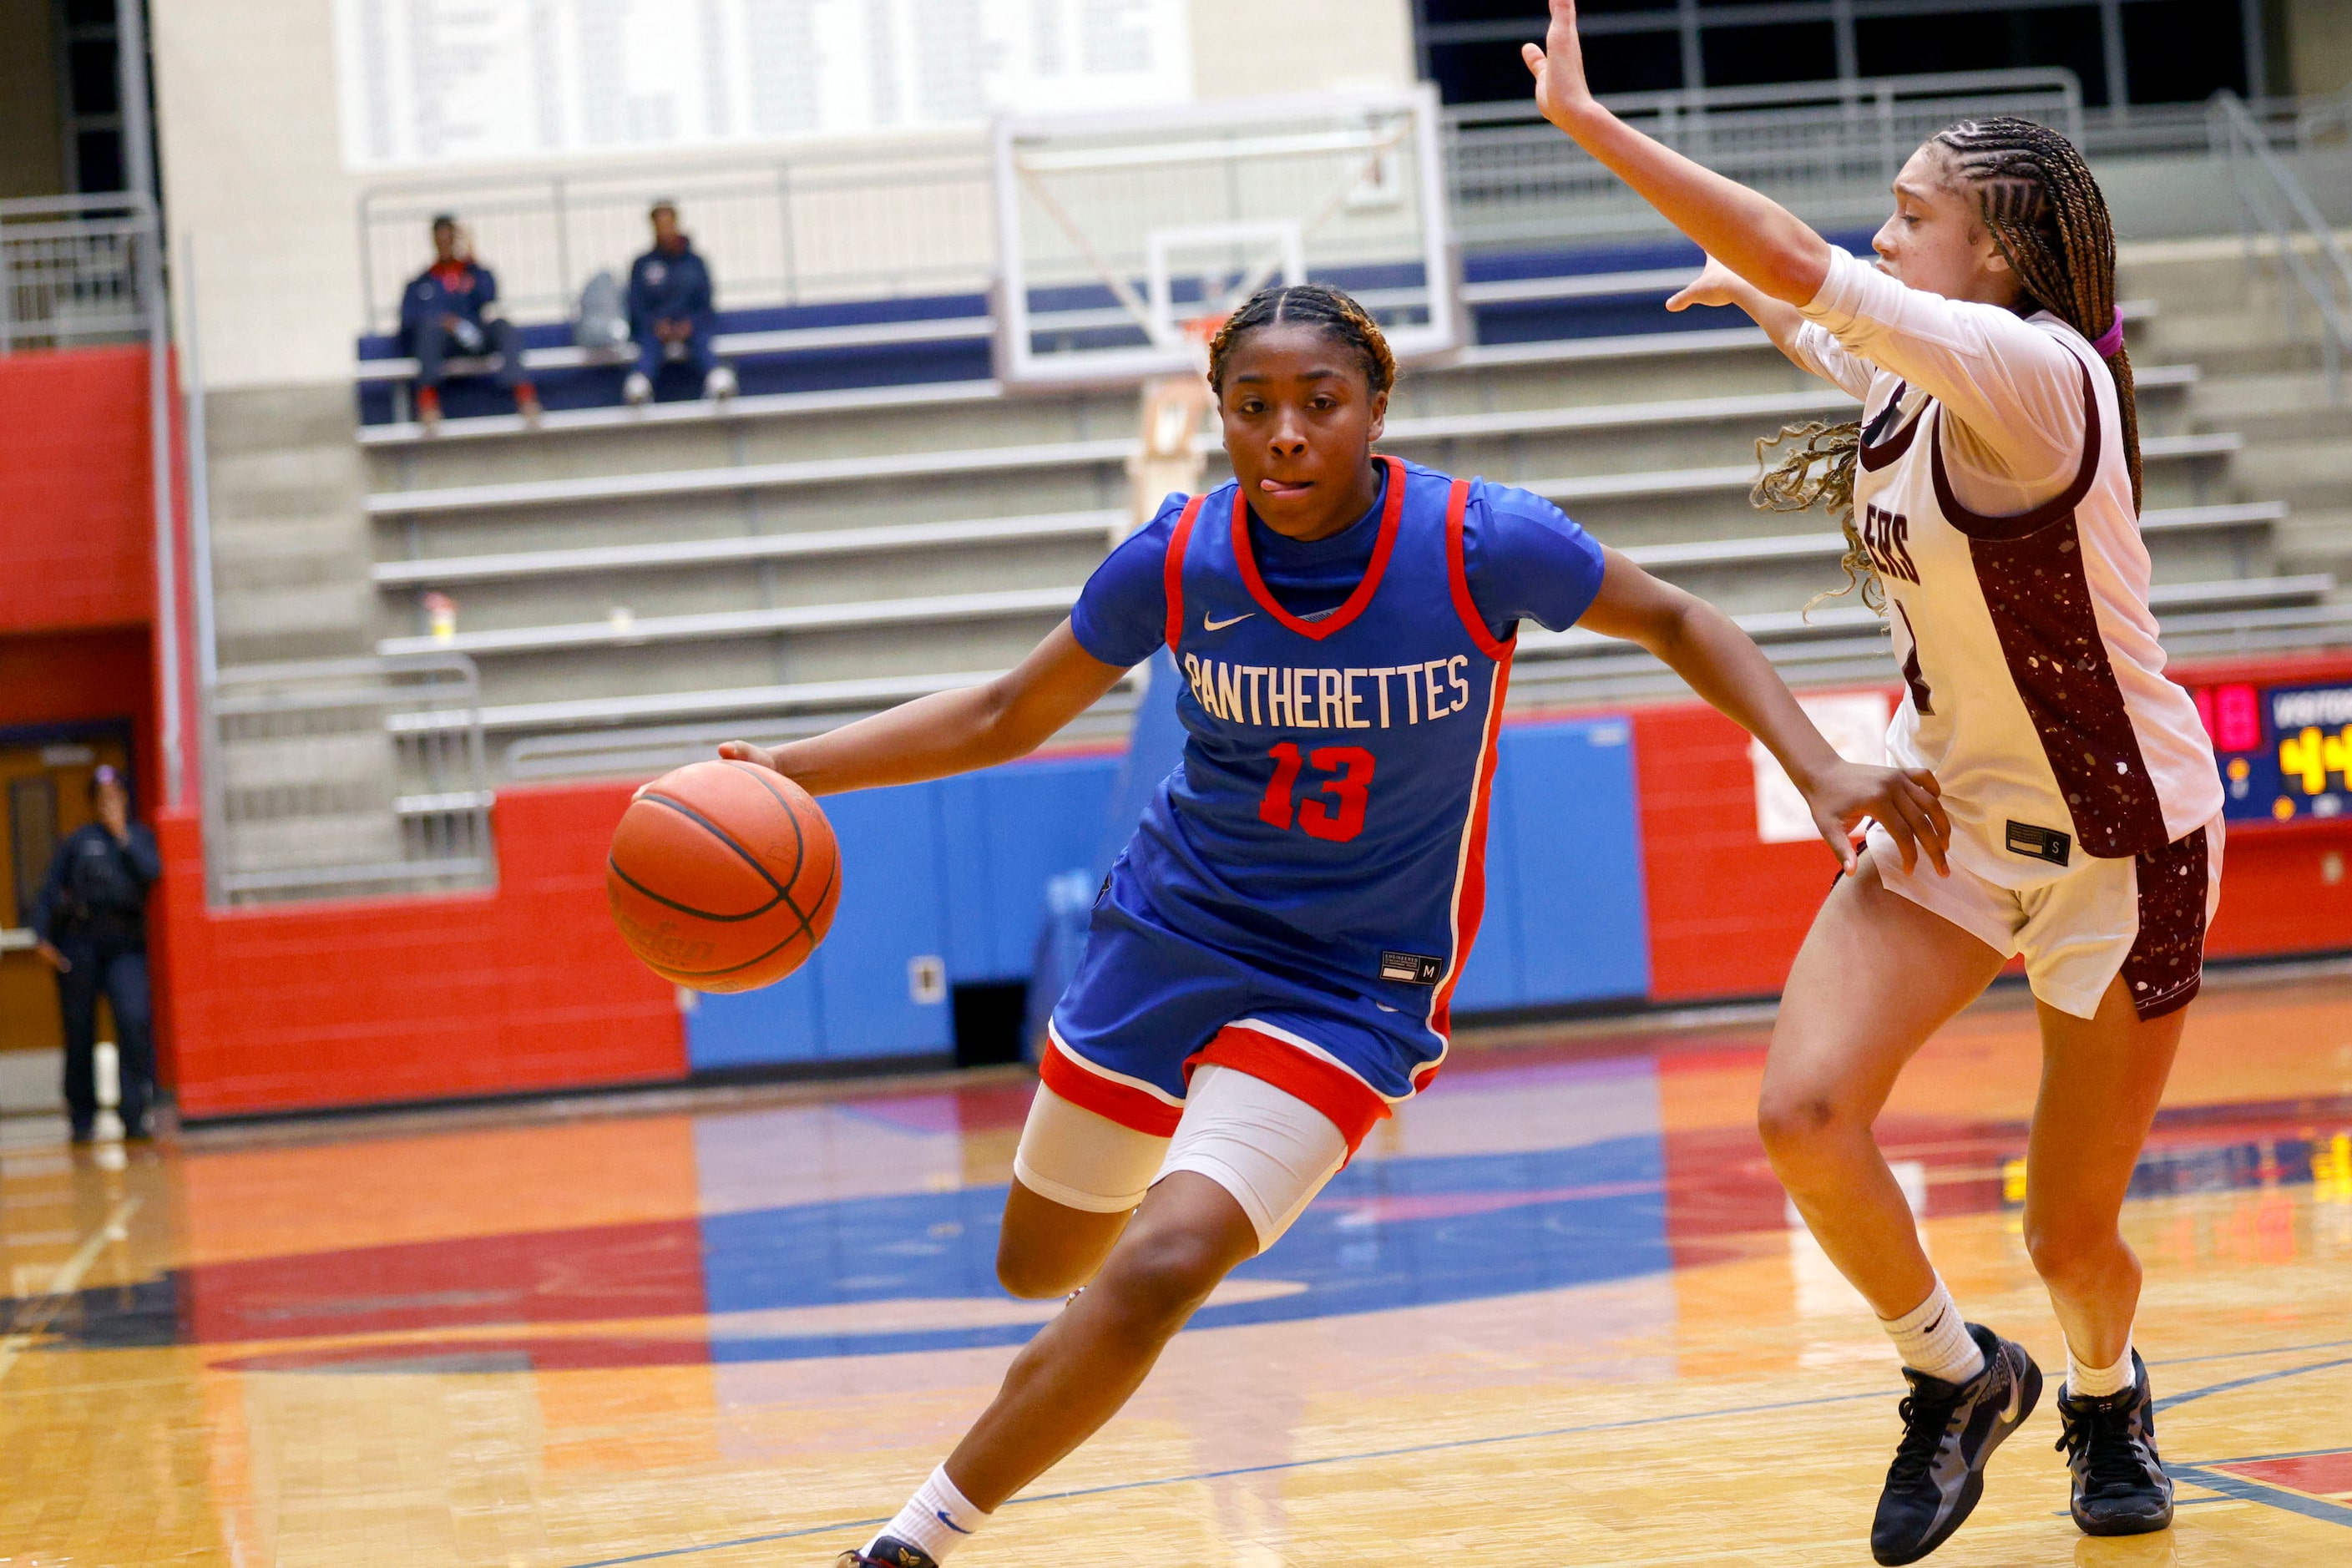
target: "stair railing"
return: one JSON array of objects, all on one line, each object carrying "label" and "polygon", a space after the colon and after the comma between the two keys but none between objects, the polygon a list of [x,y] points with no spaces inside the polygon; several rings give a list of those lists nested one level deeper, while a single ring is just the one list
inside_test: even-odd
[{"label": "stair railing", "polygon": [[2306,305],[2315,312],[2329,396],[2337,403],[2344,400],[2344,358],[2352,346],[2352,258],[2294,170],[2273,150],[2263,130],[2237,94],[2224,90],[2209,101],[2208,130],[2212,155],[2224,167],[2238,201],[2241,234],[2250,268],[2260,238],[2274,248],[2285,284],[2282,291],[2290,333],[2302,333],[2301,312]]}]

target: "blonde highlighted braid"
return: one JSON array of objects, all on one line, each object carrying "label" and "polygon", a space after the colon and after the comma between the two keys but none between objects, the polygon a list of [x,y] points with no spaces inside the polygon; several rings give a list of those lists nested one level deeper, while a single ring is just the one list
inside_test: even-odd
[{"label": "blonde highlighted braid", "polygon": [[1290,323],[1316,325],[1361,357],[1370,392],[1376,395],[1392,389],[1397,378],[1397,363],[1380,327],[1360,303],[1343,290],[1323,284],[1310,282],[1265,288],[1256,292],[1219,326],[1210,344],[1208,380],[1220,393],[1230,353],[1249,332],[1265,326]]},{"label": "blonde highlighted braid", "polygon": [[[2116,248],[2110,210],[2081,153],[2065,136],[2036,122],[2007,116],[1959,121],[1929,142],[1949,155],[1957,182],[1977,196],[1979,216],[2022,285],[2021,310],[2046,309],[2096,344],[2116,321]],[[1849,581],[1812,601],[1858,591],[1864,605],[1883,613],[1886,595],[1853,519],[1853,490],[1862,429],[1859,420],[1834,425],[1814,422],[1791,426],[1757,443],[1759,464],[1769,462],[1766,450],[1790,439],[1803,443],[1767,469],[1751,492],[1751,503],[1762,510],[1801,510],[1818,504],[1839,520],[1848,545],[1840,563]],[[2136,509],[2144,501],[2144,483],[2133,374],[2127,351],[2120,347],[2105,360],[2116,384]]]}]

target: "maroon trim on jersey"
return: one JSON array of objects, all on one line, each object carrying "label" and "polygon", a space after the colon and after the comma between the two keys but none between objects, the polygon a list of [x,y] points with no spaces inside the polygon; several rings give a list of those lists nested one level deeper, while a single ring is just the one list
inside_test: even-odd
[{"label": "maroon trim on jersey", "polygon": [[1933,449],[1936,491],[1948,520],[1968,537],[1971,560],[2013,684],[2035,727],[2054,780],[2066,799],[2081,848],[2095,858],[2119,858],[2161,848],[2167,842],[2163,808],[2145,762],[2104,640],[2086,579],[2074,510],[2090,488],[2101,450],[2097,411],[2087,368],[2084,372],[2087,426],[2083,468],[2070,489],[2047,504],[2011,519],[1987,519],[1958,508],[1943,466],[1939,419]]},{"label": "maroon trim on jersey", "polygon": [[2069,519],[2095,483],[2102,454],[2102,425],[2088,367],[2078,363],[2083,381],[2085,433],[2082,460],[2075,478],[2064,491],[2028,511],[2007,517],[1988,517],[1968,510],[1958,501],[1949,481],[1941,440],[1941,409],[1937,411],[1931,449],[1931,469],[1935,494],[1945,517],[1954,528],[1972,540],[2011,541],[2019,539]]},{"label": "maroon trim on jersey", "polygon": [[1406,476],[1402,460],[1390,456],[1376,459],[1388,465],[1389,472],[1379,534],[1365,574],[1349,599],[1328,616],[1314,621],[1303,620],[1281,607],[1265,586],[1254,556],[1249,537],[1247,499],[1237,484],[1232,517],[1233,548],[1245,584],[1254,598],[1284,626],[1318,642],[1346,627],[1369,606],[1383,574],[1397,536],[1403,504]]},{"label": "maroon trim on jersey", "polygon": [[[1858,443],[1857,455],[1864,470],[1875,472],[1896,462],[1908,451],[1927,405],[1923,404],[1922,408],[1903,423],[1895,434],[1879,444],[1872,445],[1865,438]],[[1908,390],[1907,383],[1898,382],[1894,393],[1876,418],[1884,419],[1889,411],[1898,409],[1902,399]],[[1867,424],[1863,434],[1867,437]]]},{"label": "maroon trim on jersey", "polygon": [[1465,517],[1470,481],[1457,479],[1452,483],[1446,517],[1448,568],[1452,598],[1458,616],[1475,645],[1491,658],[1503,662],[1510,658],[1516,639],[1497,640],[1482,618],[1470,591],[1466,574]]},{"label": "maroon trim on jersey", "polygon": [[1179,651],[1183,623],[1182,568],[1192,530],[1206,498],[1202,495],[1190,498],[1171,532],[1163,564],[1164,598],[1166,602],[1165,643],[1172,657]]},{"label": "maroon trim on jersey", "polygon": [[2139,1019],[2148,1021],[2185,1007],[2200,992],[2210,883],[2208,829],[2201,827],[2176,842],[2136,857],[2139,932],[2120,970]]}]

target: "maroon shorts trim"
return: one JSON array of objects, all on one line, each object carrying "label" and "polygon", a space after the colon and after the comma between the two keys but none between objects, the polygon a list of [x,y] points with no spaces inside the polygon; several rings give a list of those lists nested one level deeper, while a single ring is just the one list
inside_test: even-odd
[{"label": "maroon shorts trim", "polygon": [[2120,970],[2139,1019],[2149,1022],[2186,1006],[2200,993],[2210,884],[2209,829],[2202,827],[2162,848],[2136,856],[2139,932]]}]

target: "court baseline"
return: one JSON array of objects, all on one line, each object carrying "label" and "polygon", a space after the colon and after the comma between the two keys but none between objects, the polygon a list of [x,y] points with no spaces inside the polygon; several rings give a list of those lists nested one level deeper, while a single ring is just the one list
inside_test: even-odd
[{"label": "court baseline", "polygon": [[[1610,1431],[1883,1399],[1889,1391],[1875,1391],[1451,1440],[1438,1443],[1315,1458],[1017,1497],[1003,1506],[1011,1507],[1279,1471],[1316,1468]],[[2206,1471],[2200,1466],[2167,1465],[2175,1479],[2247,1500],[2277,1507],[2326,1521],[2352,1526],[2352,1508]],[[880,1526],[889,1520],[882,1516],[574,1563],[568,1568],[614,1568],[699,1553]],[[2352,1356],[2265,1373],[2189,1391],[2156,1402],[2160,1411],[2206,1396],[2352,1364]],[[2253,1358],[2339,1346],[2342,1341],[2184,1358],[2183,1363]]]}]

